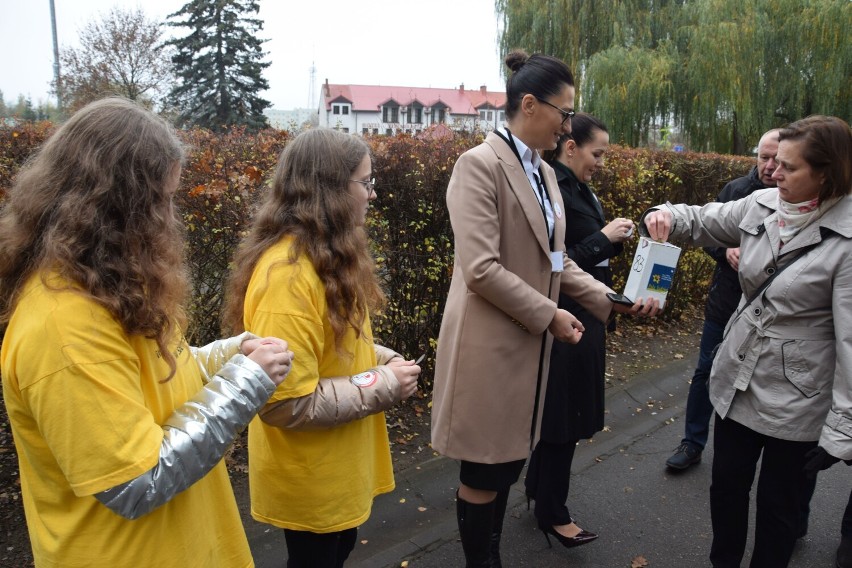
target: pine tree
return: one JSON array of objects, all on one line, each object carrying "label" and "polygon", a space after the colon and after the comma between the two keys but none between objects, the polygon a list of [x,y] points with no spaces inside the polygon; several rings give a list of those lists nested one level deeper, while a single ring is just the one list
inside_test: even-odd
[{"label": "pine tree", "polygon": [[253,130],[267,127],[267,121],[262,111],[272,104],[258,95],[269,86],[261,72],[271,64],[263,61],[262,40],[257,37],[263,26],[262,21],[250,16],[259,12],[259,2],[255,0],[191,0],[178,11],[168,16],[171,26],[189,28],[189,35],[167,42],[177,50],[172,59],[180,83],[171,90],[170,100],[179,113],[179,121],[219,131],[230,125],[244,125]]}]

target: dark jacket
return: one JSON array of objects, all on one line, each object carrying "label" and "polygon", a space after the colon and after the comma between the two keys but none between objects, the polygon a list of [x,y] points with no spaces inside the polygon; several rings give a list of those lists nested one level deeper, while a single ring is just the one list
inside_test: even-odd
[{"label": "dark jacket", "polygon": [[[558,305],[575,315],[584,325],[585,331],[580,342],[576,345],[554,342],[550,360],[550,369],[541,428],[541,438],[550,443],[563,443],[591,437],[604,426],[605,352],[605,325],[568,296],[560,294]],[[611,271],[609,267],[600,267],[595,265],[622,252],[624,245],[611,243],[601,230],[606,224],[605,213],[590,187],[580,182],[570,169],[557,161],[554,168],[564,206],[566,221],[565,243],[566,253],[578,266],[603,283],[611,285]]]},{"label": "dark jacket", "polygon": [[[733,270],[726,260],[726,247],[705,247],[705,251],[716,260],[717,264],[712,279],[705,308],[705,318],[723,325],[726,324],[736,309],[742,294],[737,271]],[[766,187],[761,181],[755,166],[748,175],[736,179],[726,184],[718,196],[717,201],[722,203],[736,200],[746,197],[758,189],[762,189]]]}]

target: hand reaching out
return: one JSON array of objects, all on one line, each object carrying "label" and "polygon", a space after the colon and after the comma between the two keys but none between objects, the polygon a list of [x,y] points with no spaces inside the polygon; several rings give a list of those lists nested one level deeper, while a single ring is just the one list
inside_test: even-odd
[{"label": "hand reaching out", "polygon": [[643,302],[643,298],[640,297],[636,299],[632,306],[628,306],[621,304],[613,304],[613,310],[619,313],[626,315],[645,317],[655,317],[661,312],[659,300],[653,298],[649,298]]},{"label": "hand reaching out", "polygon": [[660,242],[666,242],[671,232],[673,217],[670,211],[666,209],[658,209],[645,216],[644,223],[648,231],[650,239]]}]

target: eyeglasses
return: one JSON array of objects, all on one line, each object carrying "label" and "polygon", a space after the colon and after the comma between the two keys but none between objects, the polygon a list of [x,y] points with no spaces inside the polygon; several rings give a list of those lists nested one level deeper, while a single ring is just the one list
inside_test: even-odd
[{"label": "eyeglasses", "polygon": [[537,97],[536,98],[538,101],[547,105],[557,110],[562,116],[562,125],[564,125],[568,120],[572,119],[575,115],[575,111],[571,110],[572,111],[566,111],[558,107],[547,101]]},{"label": "eyeglasses", "polygon": [[374,193],[375,184],[376,182],[375,178],[371,178],[371,179],[367,181],[363,180],[349,180],[349,181],[357,183],[364,185],[368,192],[368,197]]}]

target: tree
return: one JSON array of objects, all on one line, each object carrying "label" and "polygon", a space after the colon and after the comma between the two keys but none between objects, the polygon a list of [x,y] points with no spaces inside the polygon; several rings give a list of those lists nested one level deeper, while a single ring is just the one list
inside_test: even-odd
[{"label": "tree", "polygon": [[30,121],[35,121],[39,119],[38,113],[34,110],[32,100],[30,96],[24,96],[23,94],[19,94],[14,105],[9,105],[7,109],[7,115],[18,119]]},{"label": "tree", "polygon": [[180,82],[172,90],[169,98],[180,114],[178,120],[218,131],[230,125],[244,125],[251,129],[263,128],[268,126],[263,110],[272,104],[258,95],[262,91],[268,89],[268,83],[261,72],[271,64],[263,61],[262,45],[265,40],[259,39],[258,34],[262,29],[262,21],[248,16],[259,12],[258,0],[191,0],[177,12],[169,16],[172,26],[189,28],[189,35],[167,42],[177,50],[172,59]]},{"label": "tree", "polygon": [[852,3],[847,0],[581,0],[496,0],[496,8],[502,19],[501,52],[517,47],[553,55],[565,60],[578,76],[578,108],[594,113],[608,123],[613,140],[636,145],[647,141],[656,129],[670,125],[681,131],[693,149],[746,153],[764,131],[815,113],[838,115],[848,121],[852,116],[852,47],[845,32],[852,24]]},{"label": "tree", "polygon": [[80,48],[63,48],[60,57],[62,71],[60,77],[65,105],[71,112],[94,100],[110,95],[118,95],[143,103],[150,107],[160,105],[172,76],[169,52],[161,44],[162,28],[161,24],[147,18],[141,9],[130,11],[114,8],[105,15],[86,24],[79,33]]}]

